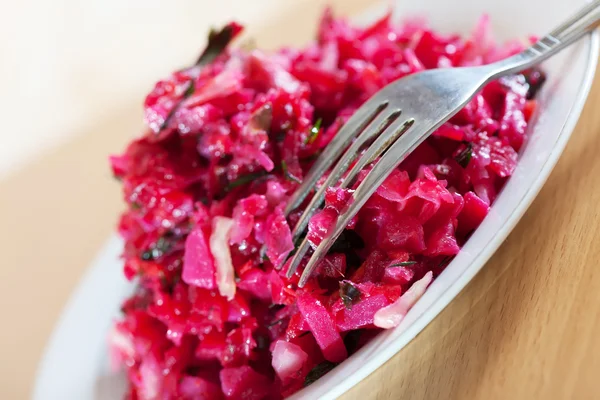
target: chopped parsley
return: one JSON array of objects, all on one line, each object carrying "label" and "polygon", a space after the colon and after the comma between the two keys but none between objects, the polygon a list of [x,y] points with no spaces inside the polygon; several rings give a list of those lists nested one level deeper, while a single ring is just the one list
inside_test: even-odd
[{"label": "chopped parsley", "polygon": [[[230,24],[223,27],[219,32],[213,29],[209,32],[208,43],[206,47],[196,62],[194,66],[204,66],[209,64],[214,61],[214,59],[222,53],[231,41],[236,33],[234,25]],[[186,99],[193,95],[195,91],[195,81],[192,76],[181,98],[170,111],[156,134],[161,133],[164,129],[168,127],[169,123],[185,99]]]},{"label": "chopped parsley", "polygon": [[295,182],[299,184],[303,183],[302,182],[299,178],[290,173],[288,169],[287,164],[284,159],[283,161],[282,159],[281,165],[284,176],[289,180]]},{"label": "chopped parsley", "polygon": [[416,261],[403,261],[405,262],[400,262],[389,265],[388,267],[403,267],[413,265],[417,263]]},{"label": "chopped parsley", "polygon": [[319,135],[321,129],[322,123],[322,118],[319,118],[315,123],[313,127],[311,128],[310,133],[305,142],[305,144],[312,144],[315,142]]},{"label": "chopped parsley", "polygon": [[194,78],[191,78],[185,90],[181,99],[175,105],[170,111],[161,126],[157,134],[161,132],[166,128],[167,128],[171,120],[180,107],[184,100],[190,97],[194,93],[195,87]]},{"label": "chopped parsley", "polygon": [[145,251],[140,255],[141,259],[145,261],[149,261],[158,259],[172,250],[174,243],[175,238],[172,233],[168,233],[159,238],[155,243],[150,246],[150,248]]},{"label": "chopped parsley", "polygon": [[189,82],[189,84],[184,93],[183,96],[184,99],[189,97],[194,93],[195,89],[195,83],[193,79]]},{"label": "chopped parsley", "polygon": [[305,387],[313,383],[320,378],[337,366],[339,364],[326,361],[315,366],[307,375],[305,379],[304,385]]},{"label": "chopped parsley", "polygon": [[220,30],[211,29],[208,36],[208,44],[195,63],[196,66],[203,66],[211,63],[226,49],[236,33],[234,25],[228,24]]},{"label": "chopped parsley", "polygon": [[355,304],[360,300],[361,294],[360,290],[356,286],[350,282],[344,281],[345,282],[340,282],[340,286],[339,293],[343,303],[347,309],[351,309],[353,304]]},{"label": "chopped parsley", "polygon": [[472,150],[472,145],[470,142],[466,144],[466,148],[459,153],[455,158],[455,159],[464,169],[468,166],[470,161],[472,157],[473,149]]},{"label": "chopped parsley", "polygon": [[226,191],[230,191],[235,188],[246,184],[250,183],[255,180],[261,178],[266,175],[266,171],[260,171],[258,172],[249,174],[238,177],[236,180],[229,182],[225,189]]}]

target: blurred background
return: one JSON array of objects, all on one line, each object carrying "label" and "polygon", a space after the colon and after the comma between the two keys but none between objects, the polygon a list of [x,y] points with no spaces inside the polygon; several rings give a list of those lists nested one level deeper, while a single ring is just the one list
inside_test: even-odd
[{"label": "blurred background", "polygon": [[[204,44],[208,29],[236,19],[247,26],[246,38],[251,37],[263,47],[307,42],[315,28],[317,19],[326,3],[334,5],[341,13],[350,14],[375,2],[368,0],[295,0],[288,2],[277,0],[177,0],[170,2],[151,0],[116,0],[58,1],[28,0],[21,2],[0,1],[0,113],[2,124],[0,132],[0,224],[4,229],[0,229],[0,301],[3,311],[0,338],[0,399],[19,400],[29,396],[39,358],[64,305],[89,263],[113,231],[122,205],[120,189],[111,176],[107,155],[121,152],[128,141],[142,129],[142,100],[159,78],[194,61]],[[275,29],[283,34],[273,36]]]}]

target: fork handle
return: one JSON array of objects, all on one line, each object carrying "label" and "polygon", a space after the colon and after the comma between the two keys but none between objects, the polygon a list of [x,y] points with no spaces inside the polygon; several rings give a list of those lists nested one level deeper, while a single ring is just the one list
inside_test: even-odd
[{"label": "fork handle", "polygon": [[494,77],[521,71],[541,62],[563,49],[594,29],[600,21],[600,0],[597,0],[590,3],[553,30],[553,31],[541,38],[530,47],[519,53],[513,56],[490,65],[494,69],[492,73]]}]

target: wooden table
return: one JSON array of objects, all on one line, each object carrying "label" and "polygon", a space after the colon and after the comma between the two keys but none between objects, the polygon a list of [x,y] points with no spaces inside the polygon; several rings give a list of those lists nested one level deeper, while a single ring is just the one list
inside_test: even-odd
[{"label": "wooden table", "polygon": [[[600,376],[600,246],[600,156],[600,79],[597,79],[576,131],[548,182],[520,223],[488,264],[456,299],[413,341],[383,367],[352,389],[343,399],[534,399],[600,399],[597,381]],[[122,204],[119,185],[111,179],[106,160],[107,154],[118,152],[140,127],[140,93],[136,93],[126,107],[108,115],[100,113],[70,141],[44,155],[0,182],[0,220],[3,228],[0,232],[0,273],[2,314],[0,340],[0,398],[8,400],[26,399],[31,390],[36,366],[48,337],[69,295],[89,262],[113,229]],[[307,40],[319,10],[320,0],[299,0],[293,6],[275,10],[284,17],[251,32],[260,45],[270,47],[283,43],[299,44]],[[349,15],[371,2],[366,0],[333,1]]]}]

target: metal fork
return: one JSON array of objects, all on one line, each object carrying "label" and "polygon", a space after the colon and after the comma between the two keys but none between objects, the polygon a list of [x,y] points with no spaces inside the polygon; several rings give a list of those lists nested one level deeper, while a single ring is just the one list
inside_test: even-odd
[{"label": "metal fork", "polygon": [[[305,267],[298,285],[303,287],[320,261],[326,254],[350,221],[391,172],[421,143],[434,131],[466,105],[486,83],[502,76],[521,71],[541,62],[574,42],[595,27],[600,18],[600,0],[592,2],[523,52],[498,62],[483,66],[430,70],[414,74],[389,84],[378,92],[356,111],[322,153],[290,200],[285,210],[286,215],[301,205],[318,181],[337,159],[336,164],[325,181],[316,192],[293,230],[293,238],[295,243],[307,227],[309,220],[321,207],[326,189],[331,186],[343,188],[350,187],[360,171],[371,164],[372,168],[353,193],[347,205],[328,234],[316,248]],[[294,274],[303,258],[312,247],[308,239],[304,238],[294,255],[287,272],[288,278]],[[348,172],[349,167],[362,152],[360,157]]]}]

